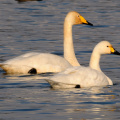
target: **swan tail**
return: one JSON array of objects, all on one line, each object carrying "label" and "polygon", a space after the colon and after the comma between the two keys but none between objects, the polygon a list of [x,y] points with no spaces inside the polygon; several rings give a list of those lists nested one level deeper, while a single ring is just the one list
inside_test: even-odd
[{"label": "swan tail", "polygon": [[0,62],[0,66],[2,69],[5,64],[1,63]]},{"label": "swan tail", "polygon": [[7,72],[8,68],[9,65],[1,63],[0,62],[0,67],[5,71]]},{"label": "swan tail", "polygon": [[32,74],[36,74],[37,72],[38,71],[34,68],[27,66],[21,65],[23,66],[19,65],[15,65],[7,64],[0,63],[0,67],[7,73],[14,74],[18,73],[16,74],[30,74],[28,73]]}]

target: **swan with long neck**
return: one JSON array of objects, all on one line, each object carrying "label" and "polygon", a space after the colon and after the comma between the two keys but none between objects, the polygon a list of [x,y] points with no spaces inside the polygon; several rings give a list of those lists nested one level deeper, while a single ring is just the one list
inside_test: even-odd
[{"label": "swan with long neck", "polygon": [[[74,11],[73,11],[69,13],[68,13],[64,21],[64,58],[73,66],[80,66],[80,65],[75,55],[73,42],[72,33],[72,26],[78,24],[85,24],[93,26],[94,25],[90,23],[84,19],[81,15]],[[73,19],[74,18],[76,19]]]},{"label": "swan with long neck", "polygon": [[78,13],[74,11],[72,11],[68,13],[65,19],[64,26],[64,58],[53,54],[45,53],[35,53],[37,52],[27,53],[12,59],[6,61],[2,63],[0,63],[0,67],[8,73],[15,73],[13,74],[20,73],[24,74],[31,73],[38,73],[55,72],[60,72],[71,66],[80,66],[80,64],[78,62],[74,52],[73,42],[72,35],[72,26],[78,24],[84,24],[93,26],[92,25],[92,24],[87,21]]},{"label": "swan with long neck", "polygon": [[62,72],[59,73],[55,75],[48,80],[47,80],[53,88],[64,88],[79,87],[83,87],[100,86],[113,85],[113,84],[112,80],[103,73],[101,69],[99,64],[101,55],[104,54],[113,54],[120,55],[120,53],[114,49],[112,45],[107,41],[103,41],[99,43],[95,46],[95,47],[92,53],[89,65],[89,67],[78,66],[76,67],[71,67]]}]

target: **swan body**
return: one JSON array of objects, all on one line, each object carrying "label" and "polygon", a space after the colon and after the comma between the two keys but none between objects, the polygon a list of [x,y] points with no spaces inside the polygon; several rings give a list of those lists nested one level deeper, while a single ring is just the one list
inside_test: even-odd
[{"label": "swan body", "polygon": [[85,67],[81,66],[67,68],[66,70],[55,75],[49,79],[47,80],[53,88],[70,88],[81,87],[85,87],[100,86],[113,85],[113,84],[112,80],[105,75],[101,70],[99,64],[100,56],[103,54],[113,54],[120,55],[120,53],[116,51],[108,41],[103,41],[99,43],[95,46],[95,47],[92,53],[90,61],[89,67]]},{"label": "swan body", "polygon": [[13,73],[20,74],[18,73],[22,74],[26,74],[29,73],[30,70],[34,68],[37,69],[37,73],[55,72],[57,72],[62,71],[71,66],[69,62],[67,61],[62,57],[52,54],[46,53],[41,53],[33,52],[31,53],[27,53],[25,54],[12,59],[5,61],[4,64],[0,65],[7,73],[10,73],[15,74]]},{"label": "swan body", "polygon": [[27,53],[23,55],[17,57],[6,61],[2,63],[0,63],[0,67],[5,71],[8,73],[21,73],[23,74],[32,73],[34,68],[35,71],[33,72],[38,73],[55,72],[59,72],[64,70],[69,66],[80,66],[80,64],[78,62],[74,52],[73,42],[72,35],[72,26],[78,24],[80,24],[93,25],[87,21],[78,13],[74,11],[70,11],[65,18],[64,23],[64,58],[63,58],[59,56],[47,53],[37,53],[31,52],[33,53]]},{"label": "swan body", "polygon": [[103,73],[93,69],[89,67],[85,67],[81,66],[80,67],[78,66],[74,66],[76,67],[71,67],[65,70],[65,71],[58,74],[50,78],[50,80],[47,80],[53,88],[71,88],[82,87],[80,88],[84,87],[99,86],[109,85],[109,83],[106,77]]}]

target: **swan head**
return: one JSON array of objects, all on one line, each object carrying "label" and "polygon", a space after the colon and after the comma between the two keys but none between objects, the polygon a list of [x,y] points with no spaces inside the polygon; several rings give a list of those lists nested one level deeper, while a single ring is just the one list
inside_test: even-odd
[{"label": "swan head", "polygon": [[72,25],[83,24],[89,25],[93,26],[93,24],[89,22],[82,16],[77,12],[76,11],[72,11],[68,13],[65,19],[66,22]]},{"label": "swan head", "polygon": [[96,45],[94,49],[96,51],[100,54],[113,54],[120,55],[120,53],[114,49],[112,45],[107,41],[102,41]]}]

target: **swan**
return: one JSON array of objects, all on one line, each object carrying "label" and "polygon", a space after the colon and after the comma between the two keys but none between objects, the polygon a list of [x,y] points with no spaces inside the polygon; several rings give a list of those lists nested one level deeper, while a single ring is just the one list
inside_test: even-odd
[{"label": "swan", "polygon": [[79,66],[67,68],[65,71],[60,72],[46,80],[51,86],[51,87],[56,88],[80,88],[85,87],[100,86],[113,85],[113,83],[111,79],[104,74],[100,68],[99,64],[101,55],[104,54],[113,54],[120,55],[120,53],[113,48],[111,44],[107,41],[101,41],[101,42],[97,44],[93,50],[90,61],[89,66],[90,67]]},{"label": "swan", "polygon": [[53,54],[47,53],[41,53],[33,52],[24,54],[14,58],[6,61],[2,63],[0,63],[0,67],[7,73],[18,74],[38,73],[55,72],[60,72],[71,66],[80,66],[75,55],[73,44],[72,33],[72,26],[78,24],[84,24],[93,26],[94,25],[90,23],[83,17],[77,12],[75,11],[70,11],[66,16],[64,22],[64,58]]}]

